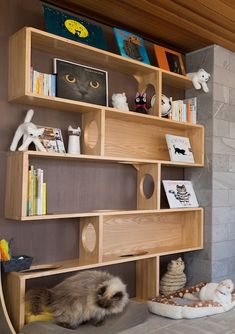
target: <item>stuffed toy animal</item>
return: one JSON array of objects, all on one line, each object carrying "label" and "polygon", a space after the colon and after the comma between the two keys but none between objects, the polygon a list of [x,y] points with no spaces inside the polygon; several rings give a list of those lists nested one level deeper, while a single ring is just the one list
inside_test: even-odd
[{"label": "stuffed toy animal", "polygon": [[25,118],[23,123],[19,125],[14,135],[10,148],[11,151],[15,151],[17,148],[18,143],[23,135],[23,141],[22,145],[18,148],[19,151],[23,151],[28,149],[28,146],[32,143],[34,143],[35,147],[40,151],[46,151],[46,150],[40,141],[39,136],[41,136],[46,128],[38,128],[35,124],[31,122],[34,112],[31,108],[30,110],[28,110]]},{"label": "stuffed toy animal", "polygon": [[117,93],[112,95],[112,104],[114,108],[124,111],[129,111],[129,107],[128,107],[126,94],[124,92],[122,93]]},{"label": "stuffed toy animal", "polygon": [[210,74],[203,69],[200,69],[196,72],[187,73],[187,76],[192,78],[192,83],[193,81],[194,88],[198,90],[198,89],[202,88],[205,93],[209,92],[209,87],[208,89],[207,83],[210,78]]},{"label": "stuffed toy animal", "polygon": [[[164,117],[168,116],[169,112],[170,113],[172,106],[171,99],[166,96],[163,94],[162,93],[161,100],[161,115]],[[154,96],[151,99],[151,107],[150,111],[153,107],[156,99],[156,95],[152,95]]]},{"label": "stuffed toy animal", "polygon": [[146,93],[142,94],[141,94],[138,92],[137,91],[135,98],[135,111],[139,113],[147,114],[148,113],[147,104]]}]

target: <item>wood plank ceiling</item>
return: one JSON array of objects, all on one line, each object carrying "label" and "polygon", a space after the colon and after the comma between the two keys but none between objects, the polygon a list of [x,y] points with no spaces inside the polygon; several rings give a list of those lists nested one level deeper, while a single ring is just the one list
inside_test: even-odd
[{"label": "wood plank ceiling", "polygon": [[167,46],[182,52],[186,52],[201,48],[213,44],[217,44],[235,52],[235,0],[47,0],[47,2],[111,26],[116,26],[131,31],[140,35],[150,41]]}]

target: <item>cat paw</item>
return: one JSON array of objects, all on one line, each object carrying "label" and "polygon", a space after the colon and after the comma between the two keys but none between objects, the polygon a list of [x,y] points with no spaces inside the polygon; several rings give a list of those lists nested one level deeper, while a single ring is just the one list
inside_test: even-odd
[{"label": "cat paw", "polygon": [[74,330],[78,328],[77,327],[76,325],[72,325],[68,323],[62,322],[58,322],[57,324],[62,327],[65,328]]},{"label": "cat paw", "polygon": [[92,321],[94,326],[96,326],[96,327],[104,325],[105,321],[105,318],[104,318],[100,320],[94,320]]}]

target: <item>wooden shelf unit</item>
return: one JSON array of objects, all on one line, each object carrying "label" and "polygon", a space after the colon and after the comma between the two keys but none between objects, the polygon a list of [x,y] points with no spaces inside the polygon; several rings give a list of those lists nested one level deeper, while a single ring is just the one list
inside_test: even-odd
[{"label": "wooden shelf unit", "polygon": [[[203,208],[161,209],[161,171],[163,166],[186,167],[201,167],[204,163],[204,128],[200,125],[173,121],[160,116],[160,99],[162,92],[162,83],[174,87],[184,89],[192,87],[191,79],[162,69],[82,44],[32,28],[24,28],[11,37],[9,56],[9,101],[28,105],[81,113],[83,134],[82,141],[82,155],[77,155],[30,151],[9,153],[7,160],[7,172],[5,214],[7,218],[23,221],[54,219],[71,218],[79,218],[80,231],[79,246],[79,259],[60,263],[45,265],[33,266],[31,271],[19,273],[11,273],[7,275],[5,289],[7,305],[10,316],[17,331],[24,325],[24,298],[28,280],[114,264],[136,261],[136,298],[145,299],[159,294],[159,258],[164,255],[197,250],[203,247]],[[117,163],[133,165],[137,172],[137,197],[136,210],[99,210],[88,212],[49,214],[42,216],[26,216],[26,211],[28,180],[28,168],[33,158],[62,160],[69,164],[73,160],[81,163],[89,161],[95,163]],[[125,112],[111,108],[54,97],[40,96],[31,92],[30,85],[30,72],[33,48],[48,53],[55,54],[59,57],[77,62],[85,61],[93,66],[101,66],[112,70],[116,68],[121,72],[132,76],[137,80],[140,91],[144,91],[149,83],[155,87],[156,102],[151,115],[144,115],[132,112]],[[196,163],[177,163],[170,160],[165,138],[166,133],[189,137]],[[148,199],[144,194],[143,185],[146,175],[151,175],[154,185],[154,191]]]}]

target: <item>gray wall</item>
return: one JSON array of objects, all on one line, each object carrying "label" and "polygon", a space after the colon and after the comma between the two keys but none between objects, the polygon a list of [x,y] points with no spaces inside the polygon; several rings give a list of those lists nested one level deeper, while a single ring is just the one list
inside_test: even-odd
[{"label": "gray wall", "polygon": [[205,150],[205,167],[199,170],[187,171],[186,175],[193,180],[200,203],[205,209],[205,249],[194,254],[187,254],[185,258],[187,263],[189,280],[193,283],[203,280],[219,281],[225,278],[231,278],[235,283],[235,165],[235,54],[221,47],[215,45],[187,54],[187,63],[188,71],[195,71],[202,67],[213,75],[209,83],[210,92],[206,94],[202,90],[198,91],[192,90],[186,92],[188,96],[197,95],[199,104],[198,113],[199,122],[205,126]]}]

